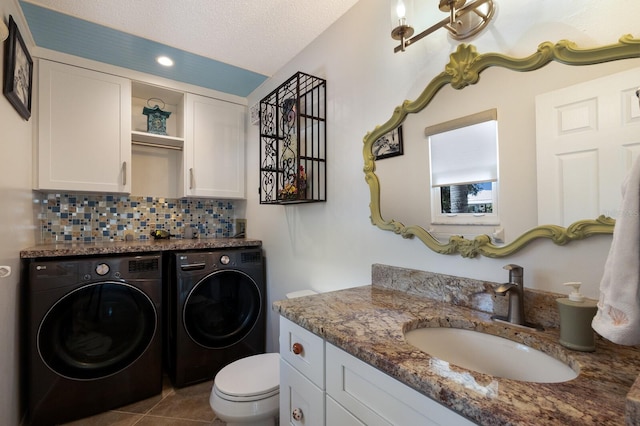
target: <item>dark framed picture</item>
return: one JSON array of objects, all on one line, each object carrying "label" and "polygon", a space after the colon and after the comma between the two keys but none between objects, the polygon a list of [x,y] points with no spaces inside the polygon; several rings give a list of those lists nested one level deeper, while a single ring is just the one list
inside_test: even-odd
[{"label": "dark framed picture", "polygon": [[380,137],[377,141],[375,141],[372,147],[372,151],[376,160],[402,155],[403,155],[402,125]]},{"label": "dark framed picture", "polygon": [[33,74],[33,61],[27,49],[24,41],[12,16],[10,14],[9,21],[9,35],[5,52],[5,61],[3,93],[21,116],[27,121],[31,115],[32,84]]}]

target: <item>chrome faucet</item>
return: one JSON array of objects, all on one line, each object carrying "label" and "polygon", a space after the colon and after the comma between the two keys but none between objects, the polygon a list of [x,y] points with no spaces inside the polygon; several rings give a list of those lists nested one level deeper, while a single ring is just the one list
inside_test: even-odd
[{"label": "chrome faucet", "polygon": [[502,316],[495,315],[491,318],[496,321],[505,322],[519,326],[541,330],[540,326],[525,322],[524,305],[524,285],[523,274],[524,272],[522,267],[514,264],[508,264],[502,268],[509,271],[509,281],[496,287],[494,290],[495,294],[503,296],[509,295],[509,304],[507,316]]}]

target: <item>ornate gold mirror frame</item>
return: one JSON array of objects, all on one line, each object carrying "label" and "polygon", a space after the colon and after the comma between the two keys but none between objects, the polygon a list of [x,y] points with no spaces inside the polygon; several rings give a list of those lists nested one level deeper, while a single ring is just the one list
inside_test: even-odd
[{"label": "ornate gold mirror frame", "polygon": [[369,185],[371,201],[370,208],[372,224],[384,230],[389,230],[408,238],[416,236],[430,249],[440,254],[452,254],[459,253],[464,257],[472,258],[479,254],[488,257],[504,257],[516,252],[534,240],[540,238],[550,238],[555,244],[562,245],[598,234],[612,234],[616,220],[603,215],[593,220],[583,220],[575,222],[566,228],[558,225],[545,225],[532,228],[511,242],[500,246],[494,245],[488,235],[481,235],[472,240],[457,236],[451,237],[446,244],[440,242],[425,229],[417,225],[406,226],[394,220],[382,219],[380,203],[380,185],[375,170],[375,164],[372,146],[376,140],[401,124],[408,114],[417,113],[426,107],[442,87],[449,84],[455,89],[460,89],[477,83],[481,72],[487,68],[495,66],[521,72],[533,71],[543,67],[552,61],[574,66],[589,65],[618,60],[640,57],[640,40],[625,34],[617,43],[596,48],[584,49],[578,48],[574,42],[563,40],[555,44],[548,42],[541,43],[534,54],[523,58],[515,58],[496,53],[479,54],[473,45],[460,44],[455,52],[450,55],[450,62],[445,66],[445,70],[434,78],[415,101],[405,100],[401,106],[396,107],[391,118],[386,122],[365,135],[363,151],[365,179]]}]

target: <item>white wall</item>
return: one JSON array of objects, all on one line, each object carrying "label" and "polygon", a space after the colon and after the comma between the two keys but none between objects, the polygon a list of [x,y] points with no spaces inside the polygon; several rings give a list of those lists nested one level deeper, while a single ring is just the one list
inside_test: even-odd
[{"label": "white wall", "polygon": [[[0,265],[12,266],[12,275],[0,279],[0,356],[0,425],[17,425],[20,417],[18,404],[19,398],[18,326],[19,306],[19,251],[34,244],[34,229],[31,199],[32,129],[33,118],[28,122],[23,120],[4,96],[0,96],[0,157],[2,161],[0,169]],[[22,20],[21,13],[15,0],[0,0],[0,14],[4,22],[8,24],[9,15],[13,16],[24,36],[26,25]],[[7,44],[5,41],[0,48],[2,59]]]},{"label": "white wall", "polygon": [[[271,301],[281,299],[289,291],[307,288],[323,291],[370,284],[370,264],[381,263],[499,282],[508,277],[502,266],[510,262],[524,266],[526,286],[548,291],[565,292],[561,285],[565,281],[583,281],[584,294],[597,299],[599,282],[611,240],[611,236],[598,236],[560,248],[547,240],[537,241],[507,259],[465,258],[434,254],[418,240],[405,240],[391,232],[382,231],[372,226],[369,220],[369,190],[363,174],[362,140],[366,133],[389,119],[394,107],[406,99],[415,99],[432,78],[442,71],[457,43],[447,37],[446,31],[440,30],[398,54],[393,53],[394,42],[389,36],[391,29],[389,0],[361,0],[335,24],[249,97],[249,105],[253,105],[298,70],[327,79],[328,122],[328,201],[323,204],[284,206],[260,205],[255,191],[259,186],[258,166],[259,162],[258,126],[250,126],[248,134],[248,199],[247,212],[249,236],[263,240],[267,261],[267,276]],[[518,1],[496,0],[498,11],[490,27],[474,39],[465,42],[476,45],[480,53],[495,51],[519,57],[531,54],[541,42],[569,39],[584,47],[615,43],[622,34],[630,33],[637,37],[637,18],[640,14],[640,2],[633,0],[614,2],[599,0],[577,2],[566,0],[535,0]],[[437,1],[415,1],[416,5],[430,4],[426,22],[414,24],[418,30],[444,17],[437,9]],[[271,312],[268,336],[269,350],[277,350],[277,316]],[[522,219],[535,222],[534,210]]]}]

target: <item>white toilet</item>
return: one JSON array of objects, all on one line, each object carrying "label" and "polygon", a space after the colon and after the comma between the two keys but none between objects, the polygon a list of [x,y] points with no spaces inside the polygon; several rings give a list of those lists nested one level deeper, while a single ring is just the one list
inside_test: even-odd
[{"label": "white toilet", "polygon": [[[280,357],[278,353],[267,353],[248,357],[235,361],[221,369],[214,378],[214,385],[210,395],[210,405],[219,419],[227,423],[227,426],[275,426],[279,411],[279,367]],[[292,298],[315,294],[312,290],[303,290],[287,294],[287,298]]]},{"label": "white toilet", "polygon": [[228,426],[274,426],[279,409],[279,353],[268,353],[248,357],[238,360],[226,366],[217,373],[214,380],[214,384],[210,397],[210,404],[218,418],[226,422]]}]

